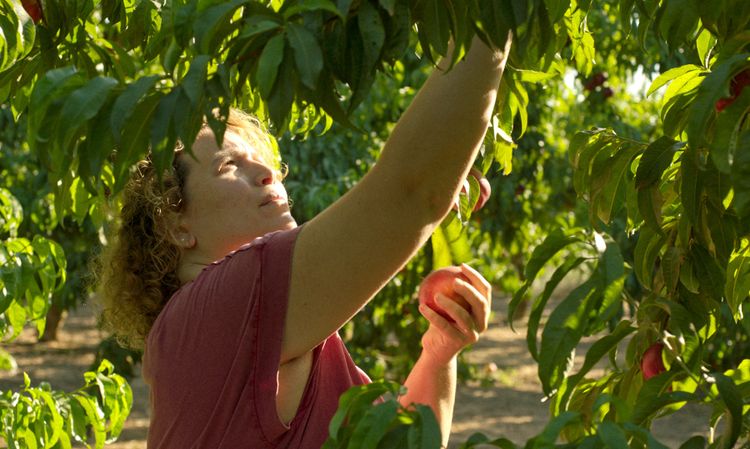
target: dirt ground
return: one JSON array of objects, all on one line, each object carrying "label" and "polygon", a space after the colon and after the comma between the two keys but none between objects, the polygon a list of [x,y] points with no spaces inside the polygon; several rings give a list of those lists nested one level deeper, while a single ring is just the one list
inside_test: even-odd
[{"label": "dirt ground", "polygon": [[[492,438],[502,436],[522,445],[528,438],[539,433],[548,420],[548,409],[542,398],[541,387],[536,375],[536,365],[525,347],[525,322],[516,322],[516,333],[512,332],[505,321],[506,298],[496,298],[493,307],[495,313],[491,327],[470,354],[470,360],[488,367],[493,363],[498,368],[491,373],[496,380],[495,386],[461,385],[458,389],[450,448],[455,449],[473,433],[479,431]],[[16,357],[19,367],[16,373],[0,373],[0,390],[17,389],[22,383],[24,370],[29,374],[34,385],[42,381],[50,382],[53,388],[70,391],[83,385],[82,374],[93,363],[96,346],[103,336],[96,330],[94,317],[88,308],[82,307],[68,316],[56,342],[37,343],[33,331],[27,330],[15,342],[4,347]],[[708,411],[694,407],[656,421],[654,431],[660,441],[671,448],[676,448],[692,434],[707,434]],[[144,449],[148,423],[148,389],[139,376],[130,382],[134,396],[133,409],[119,441],[105,447],[112,449]]]}]

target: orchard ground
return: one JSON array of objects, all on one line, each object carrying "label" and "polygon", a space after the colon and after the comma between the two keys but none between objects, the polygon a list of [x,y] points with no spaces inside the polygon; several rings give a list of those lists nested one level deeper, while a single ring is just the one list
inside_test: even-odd
[{"label": "orchard ground", "polygon": [[[508,297],[496,297],[493,302],[494,314],[490,328],[468,356],[470,360],[483,366],[496,381],[493,386],[471,385],[459,385],[450,448],[456,448],[474,432],[480,431],[492,438],[503,436],[519,444],[539,433],[548,421],[548,411],[536,373],[537,365],[527,351],[525,341],[526,324],[523,320],[515,322],[516,333],[511,330],[506,321]],[[16,341],[3,346],[16,358],[19,368],[16,373],[0,373],[0,391],[11,389],[18,390],[23,383],[23,371],[28,372],[34,386],[43,381],[50,382],[55,389],[71,391],[81,386],[83,382],[82,374],[94,361],[96,346],[103,336],[96,327],[92,309],[82,306],[69,314],[55,342],[37,343],[34,331],[27,328]],[[706,435],[709,409],[693,406],[656,421],[653,430],[659,440],[671,448],[676,448],[691,435],[698,434]],[[148,423],[148,388],[139,375],[130,381],[134,397],[133,409],[119,441],[105,447],[113,449],[144,449]],[[579,367],[587,348],[584,341],[577,360]]]}]

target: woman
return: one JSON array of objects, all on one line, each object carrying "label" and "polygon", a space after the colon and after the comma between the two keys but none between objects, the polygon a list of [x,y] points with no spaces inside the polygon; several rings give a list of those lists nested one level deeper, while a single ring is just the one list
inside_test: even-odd
[{"label": "woman", "polygon": [[[370,380],[353,362],[336,332],[407,263],[448,213],[477,153],[488,125],[507,52],[492,51],[476,39],[465,59],[446,72],[447,60],[430,77],[389,137],[376,166],[348,193],[304,226],[298,227],[290,213],[278,160],[274,160],[269,139],[257,122],[233,111],[222,146],[218,146],[211,130],[205,126],[194,143],[192,156],[177,149],[172,170],[164,173],[160,183],[149,161],[142,161],[124,193],[121,226],[103,257],[102,289],[103,319],[127,344],[145,346],[143,374],[151,389],[152,414],[148,440],[150,448],[319,448],[326,438],[328,423],[344,390]],[[423,351],[406,381],[407,393],[399,399],[404,405],[421,402],[434,408],[447,446],[455,393],[457,353],[487,328],[491,294],[489,284],[473,268],[461,266],[469,282],[455,281],[454,290],[472,306],[468,311],[442,295],[436,301],[453,318],[453,324],[427,307],[419,307],[430,325],[422,339]]]}]

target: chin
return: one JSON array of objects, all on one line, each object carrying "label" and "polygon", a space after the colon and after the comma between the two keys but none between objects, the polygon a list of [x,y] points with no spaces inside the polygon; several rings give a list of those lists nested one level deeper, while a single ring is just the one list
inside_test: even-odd
[{"label": "chin", "polygon": [[287,212],[281,216],[279,218],[276,223],[269,227],[269,229],[266,233],[278,231],[289,230],[296,228],[297,224],[295,220],[291,215],[291,214]]}]

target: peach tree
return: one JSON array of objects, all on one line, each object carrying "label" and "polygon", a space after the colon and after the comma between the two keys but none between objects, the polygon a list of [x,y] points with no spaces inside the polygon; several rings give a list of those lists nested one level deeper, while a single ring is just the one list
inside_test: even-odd
[{"label": "peach tree", "polygon": [[[722,435],[689,438],[682,447],[731,447],[748,437],[746,409],[750,372],[746,356],[709,364],[718,349],[730,354],[731,330],[742,326],[750,282],[748,254],[750,138],[747,117],[750,106],[750,4],[745,0],[315,0],[126,0],[24,0],[21,4],[0,0],[0,99],[5,129],[18,129],[19,139],[3,141],[3,158],[25,152],[44,177],[53,215],[103,227],[133,164],[150,149],[158,166],[169,165],[175,141],[191,144],[205,116],[218,137],[223,134],[223,117],[230,106],[242,107],[268,122],[275,134],[296,140],[337,127],[337,134],[371,132],[372,147],[387,136],[388,124],[371,120],[361,106],[377,95],[379,83],[394,80],[418,88],[422,74],[414,65],[414,47],[422,61],[433,61],[447,54],[452,39],[454,60],[460,59],[475,36],[498,48],[512,32],[513,44],[494,117],[477,168],[513,176],[512,165],[529,176],[509,187],[496,175],[493,180],[497,198],[470,220],[479,187],[476,182],[424,251],[386,291],[401,308],[412,298],[420,276],[434,267],[483,257],[491,273],[494,257],[515,266],[510,319],[521,304],[529,303],[527,338],[551,412],[549,425],[525,447],[665,447],[648,431],[653,420],[690,402],[707,404],[714,410],[706,427]],[[2,191],[4,252],[2,317],[5,333],[16,334],[25,321],[38,319],[63,279],[65,260],[54,240],[32,235],[22,249],[13,246],[23,211],[9,189]],[[426,409],[402,410],[391,400],[372,407],[372,398],[399,392],[394,384],[376,383],[344,395],[326,447],[439,447],[434,419]],[[556,104],[549,91],[562,92],[565,79],[580,79],[581,94],[600,107],[618,99],[609,83],[639,70],[647,77],[658,75],[648,90],[662,99],[636,127],[604,106],[583,114]],[[59,432],[74,432],[71,426],[39,434],[22,418],[14,436],[5,435],[21,447],[34,447],[20,435],[34,435],[47,447],[65,447]],[[508,438],[491,439],[478,433],[462,446],[517,447]],[[554,307],[548,302],[561,281],[583,280]],[[315,160],[338,175],[348,169],[332,165],[333,151],[318,147]],[[581,365],[573,365],[573,354],[584,337],[595,338]],[[548,205],[545,216],[529,197],[538,192],[550,201],[564,199],[566,205]],[[63,403],[35,402],[22,410],[41,411],[66,410]],[[354,171],[337,188],[347,187],[367,170],[355,157]],[[407,347],[418,344],[417,334],[395,331]],[[383,323],[386,311],[375,307],[370,316]],[[590,376],[593,366],[605,365],[603,375]],[[354,334],[368,330],[364,323],[354,323]],[[317,207],[301,201],[299,207],[314,213]],[[533,167],[554,165],[556,170],[541,172]],[[310,160],[303,146],[296,160]]]}]

